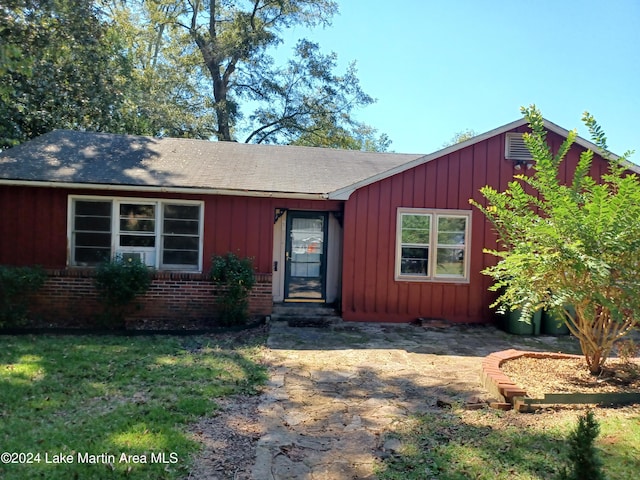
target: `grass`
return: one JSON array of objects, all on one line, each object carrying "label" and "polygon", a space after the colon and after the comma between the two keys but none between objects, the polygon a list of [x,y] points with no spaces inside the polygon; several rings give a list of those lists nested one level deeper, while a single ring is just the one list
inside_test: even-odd
[{"label": "grass", "polygon": [[[455,409],[450,411],[442,411],[416,416],[389,436],[400,439],[402,445],[396,453],[387,457],[383,462],[378,473],[380,480],[430,479],[449,480],[554,479],[567,461],[566,439],[570,431],[576,427],[578,412],[565,413],[552,411],[540,414],[522,414],[489,410],[469,411]],[[599,409],[594,412],[602,430],[596,441],[608,480],[625,480],[636,477],[640,467],[640,409],[636,408],[620,409]]]},{"label": "grass", "polygon": [[137,337],[105,336],[0,336],[0,452],[14,452],[15,463],[0,462],[0,479],[46,478],[51,479],[104,479],[117,478],[144,479],[172,479],[184,477],[188,472],[190,459],[201,447],[188,434],[188,426],[203,416],[212,415],[217,407],[214,399],[237,393],[251,393],[266,380],[266,370],[256,362],[261,339],[251,345],[235,347],[212,336],[184,337],[157,336]]}]

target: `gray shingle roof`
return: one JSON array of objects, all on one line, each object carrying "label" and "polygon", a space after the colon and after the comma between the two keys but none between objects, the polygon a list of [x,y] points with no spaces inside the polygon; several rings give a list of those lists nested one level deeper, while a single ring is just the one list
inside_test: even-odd
[{"label": "gray shingle roof", "polygon": [[270,194],[315,194],[326,195],[418,159],[423,155],[363,152],[320,148],[289,146],[259,145],[186,139],[159,138],[61,130],[57,130],[0,153],[0,179],[22,181],[124,186],[237,191]]}]

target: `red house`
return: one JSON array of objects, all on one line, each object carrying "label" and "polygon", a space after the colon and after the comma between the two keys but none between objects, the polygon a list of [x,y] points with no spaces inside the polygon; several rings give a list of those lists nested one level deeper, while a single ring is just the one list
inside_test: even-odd
[{"label": "red house", "polygon": [[[91,276],[92,266],[115,254],[138,257],[157,271],[140,315],[181,321],[211,314],[212,286],[206,279],[212,255],[232,252],[253,258],[258,281],[251,298],[253,313],[270,314],[274,302],[311,302],[337,304],[344,320],[406,322],[421,317],[442,318],[456,322],[492,322],[490,280],[479,272],[495,259],[481,252],[496,245],[491,225],[469,203],[470,198],[483,201],[478,189],[488,184],[502,191],[515,173],[525,172],[532,162],[520,136],[527,128],[523,119],[428,155],[363,152],[289,146],[256,145],[180,139],[168,139],[56,130],[0,154],[0,265],[43,265],[50,274],[33,307],[43,316],[88,316],[96,307]],[[584,139],[577,139],[563,166],[565,178],[575,168],[581,149],[596,147]],[[569,132],[550,122],[546,122],[552,147],[557,148]],[[606,161],[596,155],[592,174],[598,176],[606,171]]]}]

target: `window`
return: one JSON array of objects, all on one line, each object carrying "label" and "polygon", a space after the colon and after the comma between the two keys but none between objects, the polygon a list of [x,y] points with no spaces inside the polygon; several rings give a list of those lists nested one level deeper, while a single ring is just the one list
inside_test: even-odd
[{"label": "window", "polygon": [[200,254],[200,205],[193,205],[164,204],[163,208],[162,259],[162,264],[167,267],[171,266],[190,265],[198,265]]},{"label": "window", "polygon": [[71,263],[75,265],[91,265],[96,264],[110,257],[112,241],[111,229],[112,217],[111,201],[103,201],[89,200],[80,202],[73,202],[73,247]]},{"label": "window", "polygon": [[398,212],[396,264],[396,280],[423,281],[468,281],[469,273],[468,249],[469,245],[469,230],[471,215],[471,211],[446,210],[435,210],[400,208]]},{"label": "window", "polygon": [[202,207],[201,202],[189,202],[162,200],[130,199],[105,199],[81,197],[75,197],[70,199],[70,243],[71,247],[70,266],[93,266],[115,255],[121,255],[125,258],[138,258],[148,265],[160,269],[187,270],[201,270]]}]

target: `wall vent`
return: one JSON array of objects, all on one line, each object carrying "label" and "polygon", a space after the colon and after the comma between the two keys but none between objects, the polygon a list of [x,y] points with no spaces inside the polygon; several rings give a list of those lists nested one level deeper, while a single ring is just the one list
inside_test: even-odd
[{"label": "wall vent", "polygon": [[509,160],[520,161],[529,161],[533,160],[532,156],[525,144],[521,133],[506,133],[505,158]]}]

